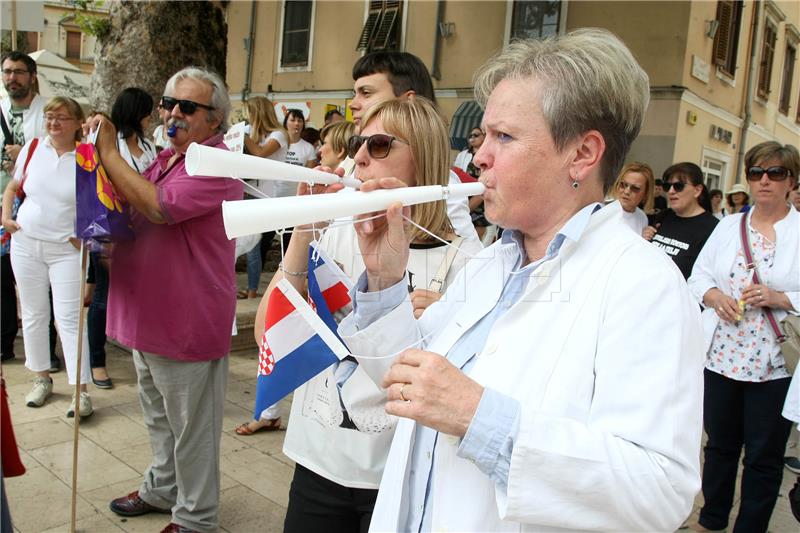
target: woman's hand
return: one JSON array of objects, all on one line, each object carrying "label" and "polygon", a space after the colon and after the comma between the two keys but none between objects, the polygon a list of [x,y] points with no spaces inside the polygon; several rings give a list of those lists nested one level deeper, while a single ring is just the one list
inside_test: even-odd
[{"label": "woman's hand", "polygon": [[442,297],[441,293],[425,289],[416,289],[410,293],[410,297],[413,309],[414,317],[418,319],[428,307],[437,301]]},{"label": "woman's hand", "polygon": [[746,305],[763,308],[774,308],[786,310],[791,310],[792,306],[787,296],[782,292],[774,290],[762,284],[752,284],[743,290],[741,298]]},{"label": "woman's hand", "polygon": [[642,233],[642,237],[651,242],[653,238],[661,224],[657,224],[656,226],[648,226],[643,229]]},{"label": "woman's hand", "polygon": [[713,308],[719,317],[727,322],[736,323],[741,319],[741,312],[737,300],[727,295],[717,288],[712,288],[707,291],[703,298],[704,305],[709,308]]},{"label": "woman's hand", "polygon": [[10,218],[2,218],[2,225],[6,232],[12,234],[21,229],[20,225],[14,220]]},{"label": "woman's hand", "polygon": [[[406,232],[403,216],[410,217],[410,208],[404,207],[398,202],[389,207],[385,212],[373,212],[356,217],[355,227],[359,240],[360,249],[367,273],[368,281],[368,291],[378,291],[390,287],[404,278],[408,262],[410,241]],[[362,193],[380,189],[389,189],[405,187],[405,183],[395,178],[380,178],[366,181],[361,188]]]},{"label": "woman's hand", "polygon": [[[343,183],[337,183],[329,185],[318,184],[312,185],[306,182],[299,182],[297,189],[297,196],[309,195],[328,194],[337,192],[344,188]],[[317,222],[317,223],[295,226],[295,230],[308,230],[315,229],[320,230],[327,226],[326,222]],[[314,169],[335,174],[342,178],[345,170],[340,168],[332,171],[329,167],[319,166]]]}]

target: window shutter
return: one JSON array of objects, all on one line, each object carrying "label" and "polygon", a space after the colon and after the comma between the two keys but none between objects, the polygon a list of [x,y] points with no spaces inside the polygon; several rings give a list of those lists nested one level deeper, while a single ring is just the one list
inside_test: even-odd
[{"label": "window shutter", "polygon": [[731,47],[733,43],[734,24],[735,20],[734,13],[734,1],[728,0],[722,0],[718,2],[716,19],[719,25],[715,36],[713,48],[713,60],[714,64],[724,66],[727,64]]},{"label": "window shutter", "polygon": [[362,30],[356,49],[358,51],[367,50],[372,39],[376,29],[383,10],[383,0],[372,0],[370,3],[368,17]]},{"label": "window shutter", "polygon": [[774,51],[777,34],[776,28],[768,22],[765,26],[762,54],[758,83],[758,94],[765,99],[769,97],[772,66],[774,55]]},{"label": "window shutter", "polygon": [[378,29],[373,39],[372,49],[377,50],[384,50],[389,43],[400,9],[400,0],[386,0],[385,6]]}]

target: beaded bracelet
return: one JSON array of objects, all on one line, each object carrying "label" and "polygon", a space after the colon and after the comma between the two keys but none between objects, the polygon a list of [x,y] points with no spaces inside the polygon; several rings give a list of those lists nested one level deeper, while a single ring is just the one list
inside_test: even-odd
[{"label": "beaded bracelet", "polygon": [[278,264],[278,269],[285,274],[293,276],[303,276],[307,275],[308,271],[306,270],[307,271],[296,272],[287,270],[283,267],[283,263],[282,262]]}]

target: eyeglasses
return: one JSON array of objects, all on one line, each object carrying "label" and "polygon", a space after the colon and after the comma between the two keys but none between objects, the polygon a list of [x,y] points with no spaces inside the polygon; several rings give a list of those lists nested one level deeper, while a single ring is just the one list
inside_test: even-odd
[{"label": "eyeglasses", "polygon": [[643,189],[640,186],[632,184],[622,181],[620,181],[618,185],[619,191],[623,191],[629,188],[632,193],[637,194]]},{"label": "eyeglasses", "polygon": [[46,122],[56,122],[60,123],[75,119],[76,118],[64,115],[59,115],[45,114],[44,117]]},{"label": "eyeglasses", "polygon": [[2,72],[3,76],[9,77],[12,75],[21,76],[30,72],[28,70],[20,69],[2,69]]},{"label": "eyeglasses", "polygon": [[477,138],[483,136],[483,133],[471,133],[468,138],[472,139],[473,138]]},{"label": "eyeglasses", "polygon": [[407,144],[407,142],[386,134],[375,134],[371,136],[366,136],[355,135],[350,138],[348,142],[348,156],[354,158],[357,153],[366,141],[367,151],[370,157],[374,159],[381,159],[385,158],[389,155],[392,145],[395,141]]},{"label": "eyeglasses", "polygon": [[680,181],[664,183],[664,191],[667,192],[672,188],[678,193],[682,192],[685,188],[687,184]]},{"label": "eyeglasses", "polygon": [[788,168],[780,166],[773,166],[765,169],[759,166],[752,166],[747,171],[747,181],[759,181],[762,177],[764,173],[766,173],[770,181],[783,181],[793,174]]},{"label": "eyeglasses", "polygon": [[175,98],[166,96],[162,96],[160,106],[167,111],[171,111],[177,105],[182,113],[186,115],[191,115],[195,113],[199,107],[210,111],[215,109],[214,107],[189,100]]}]

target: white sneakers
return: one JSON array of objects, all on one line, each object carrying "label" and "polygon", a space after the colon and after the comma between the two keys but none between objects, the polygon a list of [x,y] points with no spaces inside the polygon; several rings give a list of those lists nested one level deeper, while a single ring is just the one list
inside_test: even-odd
[{"label": "white sneakers", "polygon": [[[34,380],[34,384],[30,393],[25,398],[27,407],[41,407],[45,402],[53,393],[53,383],[51,379],[44,378],[37,376]],[[93,413],[93,409],[91,399],[87,392],[80,392],[80,414],[81,418],[89,416]],[[73,418],[75,415],[76,399],[74,395],[69,409],[65,415],[69,418]]]},{"label": "white sneakers", "polygon": [[[81,392],[80,395],[80,405],[79,403],[80,410],[79,414],[81,418],[88,417],[93,413],[93,409],[90,396],[87,392]],[[76,401],[74,394],[73,396],[71,404],[66,416],[69,418],[74,418],[75,415]]]},{"label": "white sneakers", "polygon": [[52,395],[53,384],[51,379],[44,378],[37,376],[34,380],[34,384],[32,390],[25,398],[27,407],[41,407],[48,397]]}]

